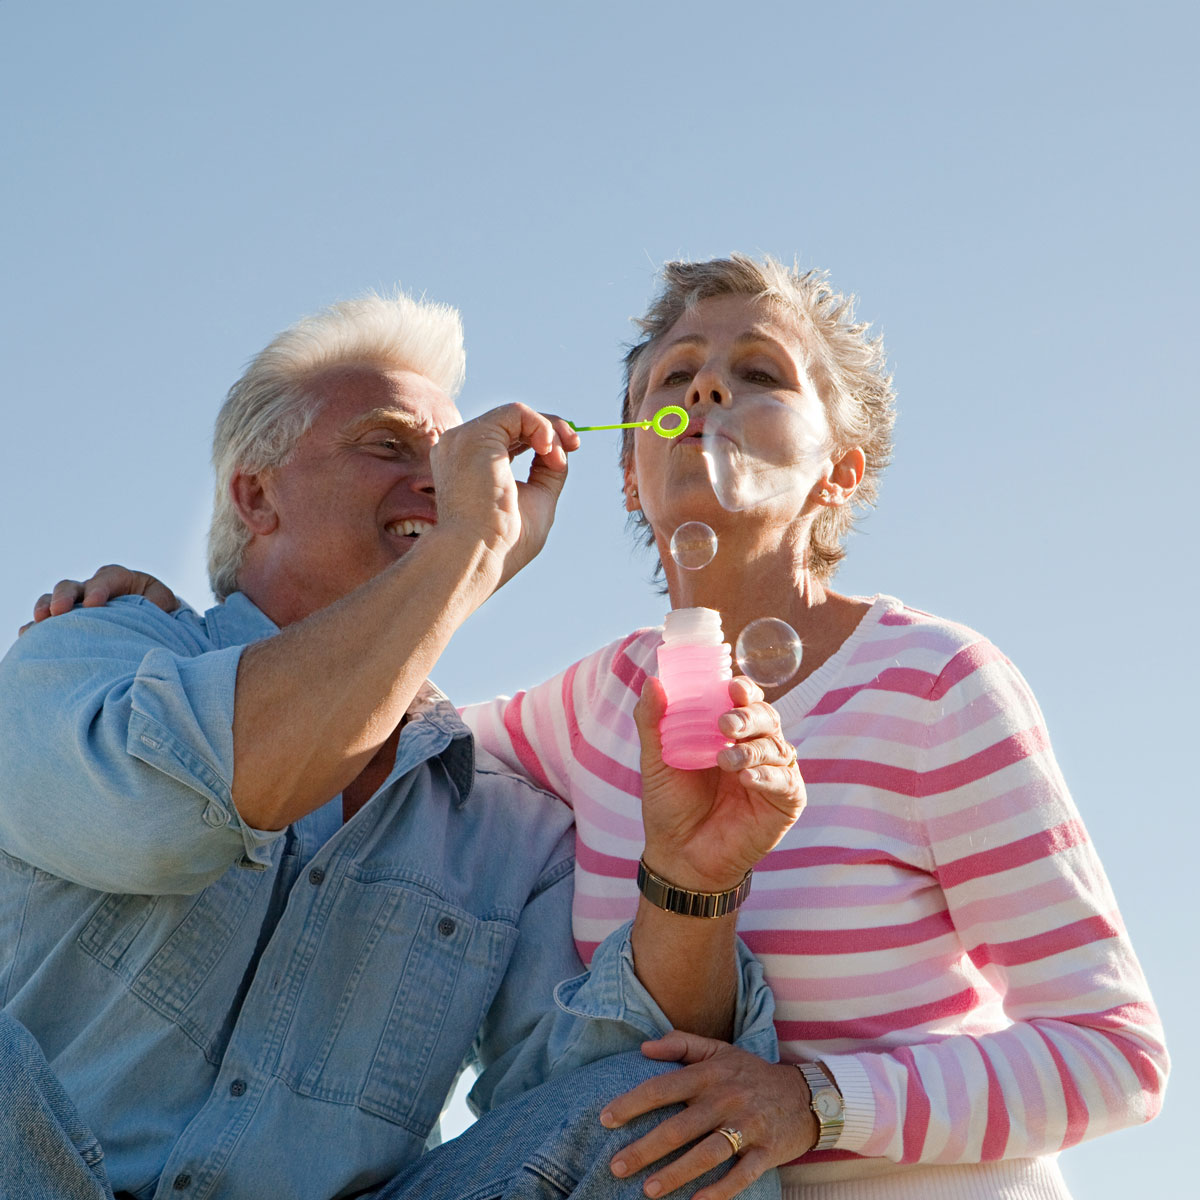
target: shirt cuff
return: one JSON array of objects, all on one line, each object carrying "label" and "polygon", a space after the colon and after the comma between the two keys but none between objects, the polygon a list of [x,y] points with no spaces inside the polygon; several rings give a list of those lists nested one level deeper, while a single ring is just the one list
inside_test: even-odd
[{"label": "shirt cuff", "polygon": [[[597,950],[589,972],[558,984],[554,994],[557,1006],[572,1016],[619,1023],[642,1032],[646,1038],[662,1037],[674,1027],[636,975],[631,938],[632,922],[628,922],[608,936]],[[764,979],[762,966],[739,938],[736,943],[738,959],[738,991],[734,1020],[734,1044],[771,1062],[778,1062],[778,1043],[773,1023],[774,999]],[[627,1042],[617,1049],[629,1049]]]},{"label": "shirt cuff", "polygon": [[208,801],[200,815],[205,825],[215,830],[229,827],[241,837],[245,866],[270,866],[272,845],[285,832],[257,830],[242,820],[232,800],[234,689],[243,646],[235,646],[185,659],[161,648],[152,651],[143,658],[131,689],[132,708],[126,749],[134,757],[192,789]]}]

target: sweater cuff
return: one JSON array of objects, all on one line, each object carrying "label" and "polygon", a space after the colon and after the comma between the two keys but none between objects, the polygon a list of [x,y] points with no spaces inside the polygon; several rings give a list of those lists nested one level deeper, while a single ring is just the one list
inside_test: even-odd
[{"label": "sweater cuff", "polygon": [[844,1127],[833,1149],[858,1153],[866,1146],[874,1131],[876,1113],[874,1092],[865,1068],[856,1057],[848,1055],[821,1056],[818,1061],[833,1078],[843,1098]]}]

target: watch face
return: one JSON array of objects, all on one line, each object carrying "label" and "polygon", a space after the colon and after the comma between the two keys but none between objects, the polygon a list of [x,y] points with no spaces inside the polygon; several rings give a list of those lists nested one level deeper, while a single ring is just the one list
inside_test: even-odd
[{"label": "watch face", "polygon": [[841,1098],[835,1091],[826,1089],[818,1093],[812,1097],[811,1107],[822,1117],[828,1119],[834,1119],[842,1116],[843,1110],[843,1104]]}]

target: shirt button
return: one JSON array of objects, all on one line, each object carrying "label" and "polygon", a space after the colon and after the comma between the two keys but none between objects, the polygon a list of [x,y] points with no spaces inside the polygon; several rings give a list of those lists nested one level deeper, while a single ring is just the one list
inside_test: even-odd
[{"label": "shirt button", "polygon": [[244,1080],[238,1079],[231,1083],[229,1091],[232,1096],[237,1097],[244,1095],[247,1089],[247,1085]]},{"label": "shirt button", "polygon": [[190,1185],[192,1181],[190,1174],[186,1173],[181,1173],[174,1178],[173,1185],[174,1189],[179,1191],[186,1190]]},{"label": "shirt button", "polygon": [[444,937],[450,937],[456,930],[456,923],[452,918],[444,917],[438,922],[438,933]]},{"label": "shirt button", "polygon": [[311,870],[308,877],[311,884],[316,885],[321,884],[325,877],[325,871],[318,867]]}]

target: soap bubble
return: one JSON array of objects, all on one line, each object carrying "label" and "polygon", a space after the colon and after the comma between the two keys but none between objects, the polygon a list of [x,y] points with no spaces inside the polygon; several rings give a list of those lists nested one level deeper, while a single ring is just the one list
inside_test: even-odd
[{"label": "soap bubble", "polygon": [[675,563],[685,570],[699,570],[711,563],[716,554],[718,542],[717,535],[707,524],[699,521],[689,521],[679,526],[671,537],[670,551]]},{"label": "soap bubble", "polygon": [[787,682],[798,672],[802,659],[802,643],[797,633],[787,622],[777,618],[760,618],[749,623],[742,631],[737,640],[735,654],[739,670],[761,687],[777,687]]},{"label": "soap bubble", "polygon": [[704,413],[701,442],[711,485],[719,502],[729,511],[743,511],[787,493],[794,493],[800,503],[820,477],[820,470],[833,443],[823,405],[817,397],[797,407],[768,396],[740,399],[728,408],[713,407]]}]

